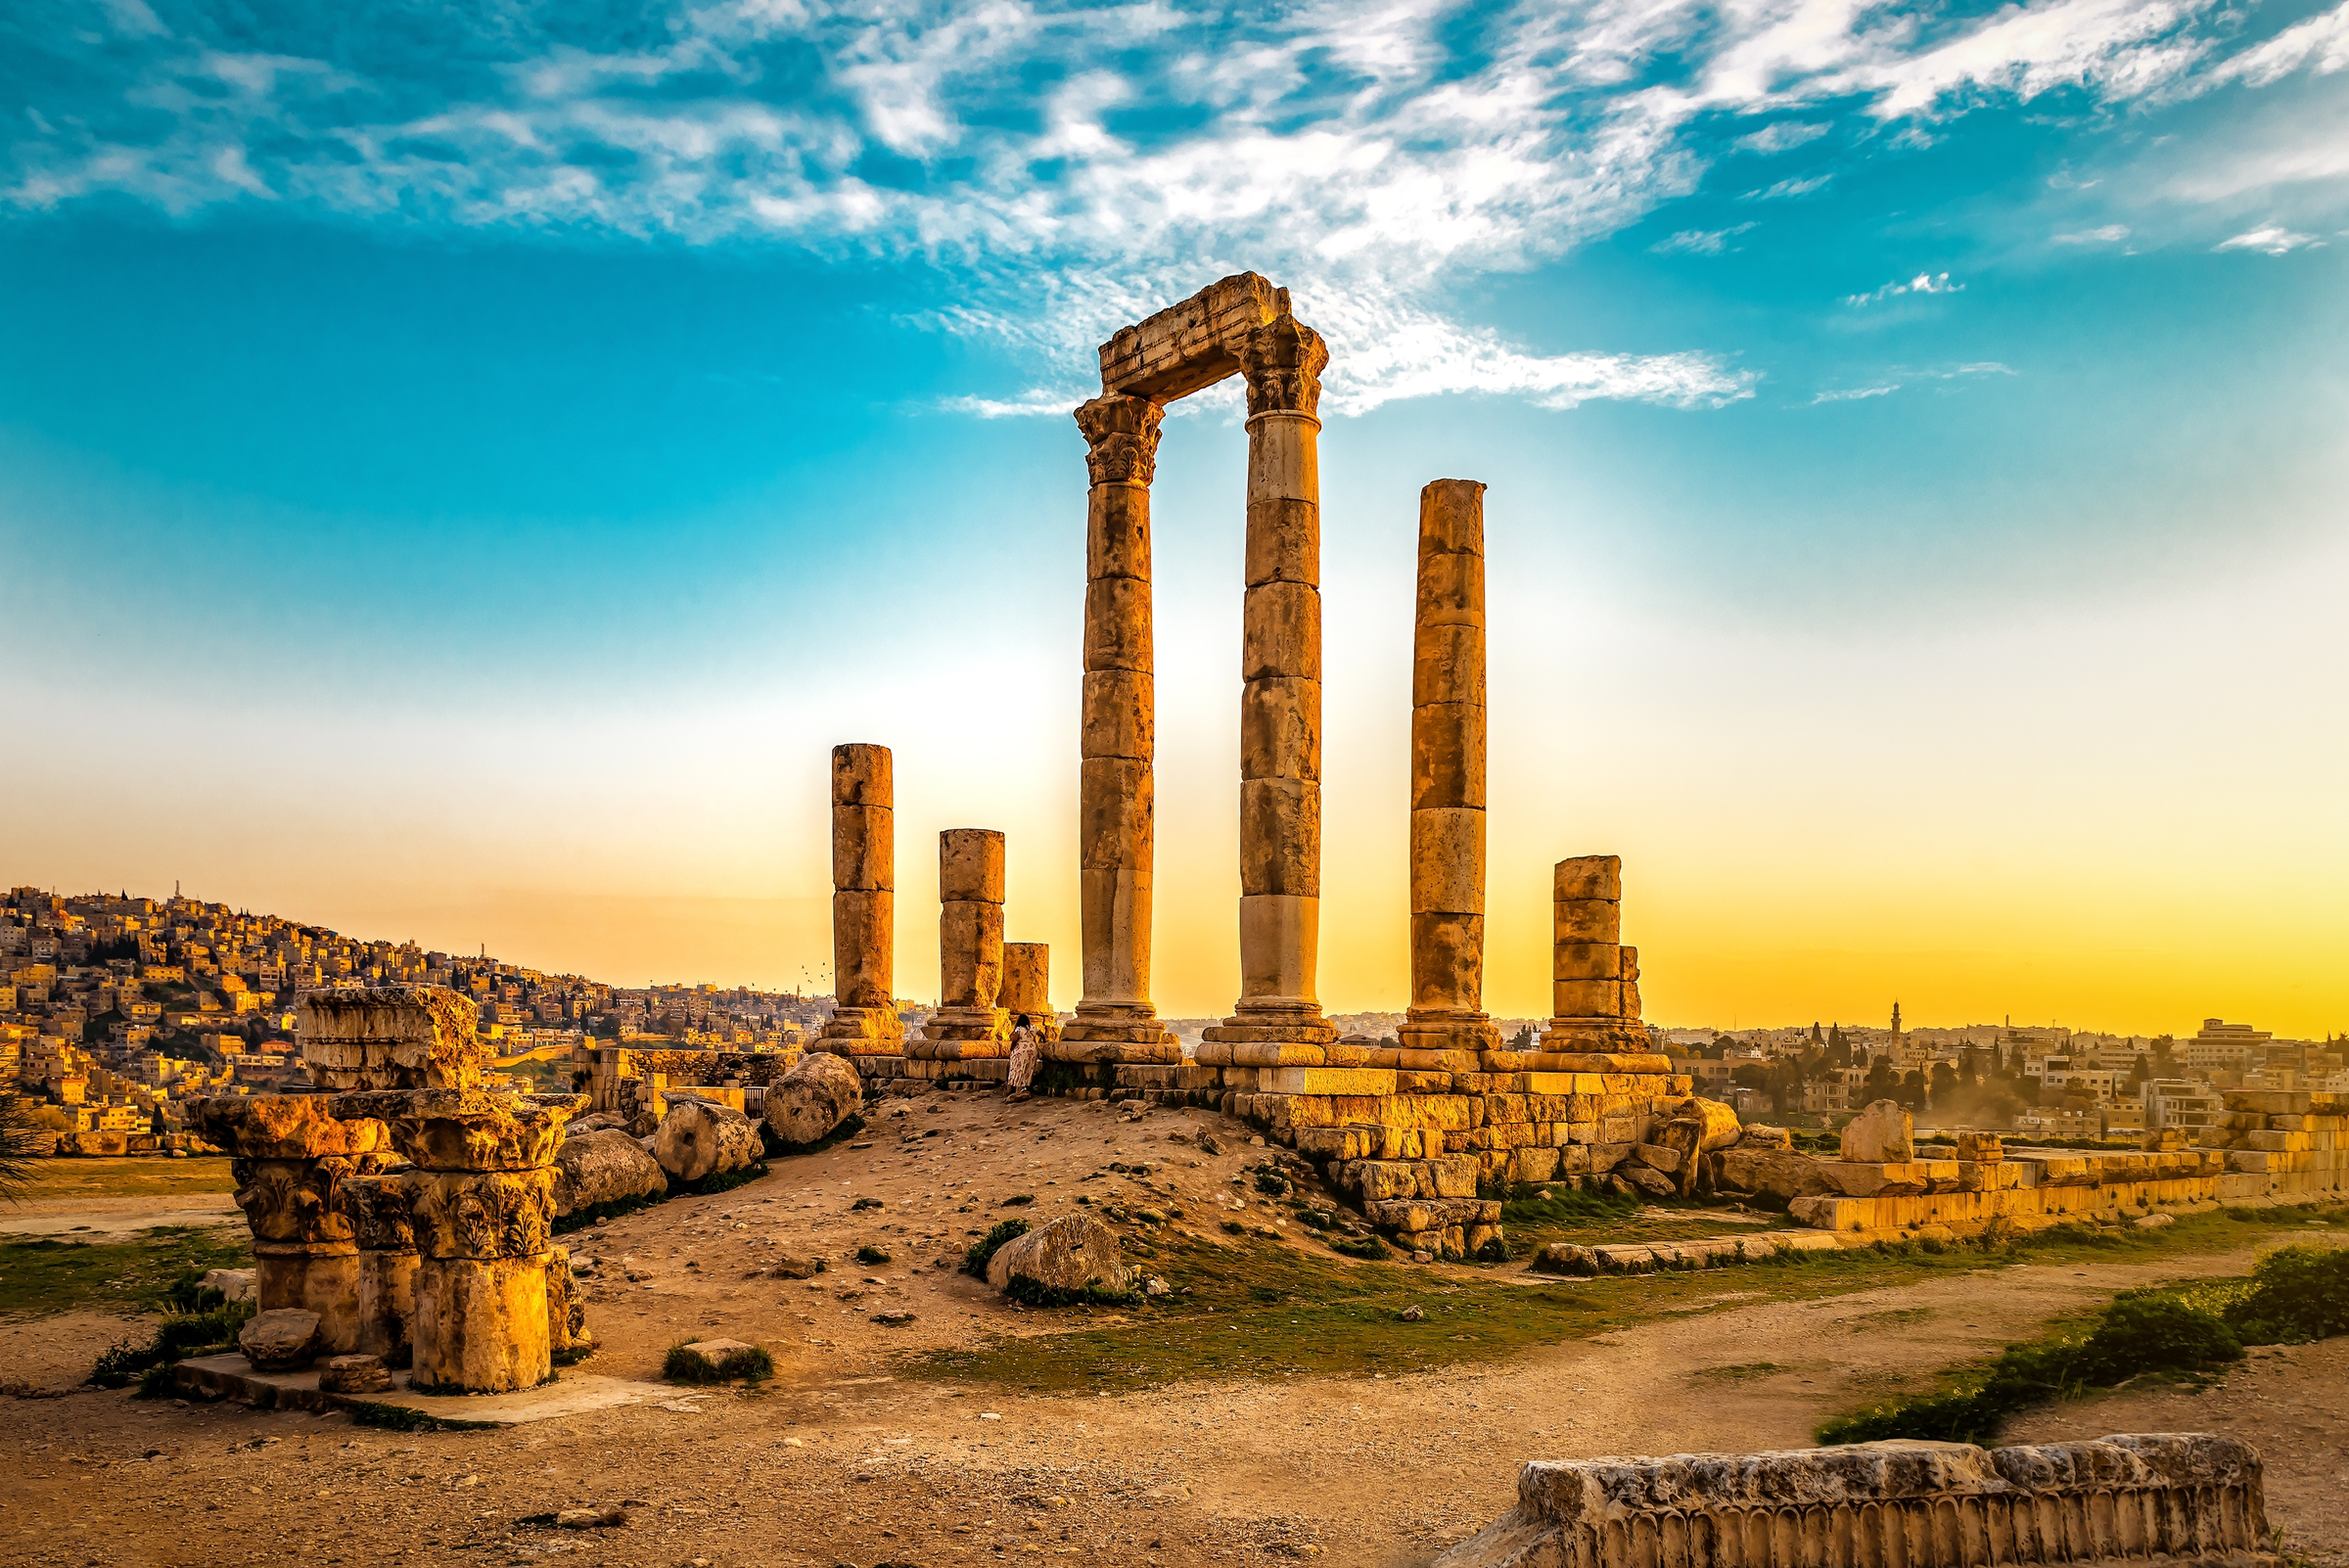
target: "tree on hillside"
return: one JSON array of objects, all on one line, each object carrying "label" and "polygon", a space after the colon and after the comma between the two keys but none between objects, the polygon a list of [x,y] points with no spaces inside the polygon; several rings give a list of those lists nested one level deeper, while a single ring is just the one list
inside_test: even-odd
[{"label": "tree on hillside", "polygon": [[41,1125],[30,1102],[17,1092],[0,1090],[0,1197],[12,1202],[21,1201],[37,1175],[36,1150],[44,1143]]}]

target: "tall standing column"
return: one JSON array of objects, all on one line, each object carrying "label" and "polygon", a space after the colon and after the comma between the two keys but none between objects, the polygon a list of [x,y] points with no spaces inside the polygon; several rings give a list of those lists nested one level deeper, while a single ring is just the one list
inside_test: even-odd
[{"label": "tall standing column", "polygon": [[937,1060],[978,1059],[1008,1055],[1009,1016],[998,1003],[1004,973],[1003,909],[1005,875],[1004,835],[996,830],[952,828],[940,833],[940,919],[941,1004],[925,1026],[922,1039],[908,1046],[908,1055]]},{"label": "tall standing column", "polygon": [[1150,1003],[1150,977],[1154,846],[1154,685],[1149,492],[1164,408],[1146,397],[1112,394],[1085,402],[1075,414],[1088,446],[1089,492],[1080,808],[1081,927],[1083,992],[1075,1018],[1052,1047],[1054,1055],[1081,1060],[1162,1060],[1179,1052]]},{"label": "tall standing column", "polygon": [[1420,500],[1411,739],[1411,807],[1409,840],[1411,1001],[1398,1036],[1406,1069],[1477,1071],[1480,1053],[1498,1048],[1498,1035],[1482,1006],[1487,822],[1486,643],[1482,483],[1441,479],[1424,486]]},{"label": "tall standing column", "polygon": [[1242,986],[1232,1018],[1205,1038],[1219,1043],[1324,1046],[1336,1040],[1336,1029],[1323,1019],[1316,996],[1320,838],[1321,625],[1316,408],[1327,350],[1316,332],[1285,314],[1250,332],[1239,347],[1249,409],[1246,571],[1242,655],[1240,856],[1242,893],[1239,915]]},{"label": "tall standing column", "polygon": [[814,1047],[850,1055],[899,1055],[903,1047],[903,1029],[894,1003],[894,779],[891,751],[876,744],[846,744],[832,750],[833,925],[836,1008]]}]

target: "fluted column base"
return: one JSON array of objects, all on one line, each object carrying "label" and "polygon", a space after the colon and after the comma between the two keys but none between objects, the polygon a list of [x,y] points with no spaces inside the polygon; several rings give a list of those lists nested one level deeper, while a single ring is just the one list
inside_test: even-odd
[{"label": "fluted column base", "polygon": [[902,1021],[894,1008],[864,1007],[839,1007],[816,1038],[807,1042],[806,1049],[852,1056],[903,1056],[905,1039]]},{"label": "fluted column base", "polygon": [[940,1008],[926,1021],[921,1038],[905,1041],[905,1056],[920,1060],[974,1060],[1001,1058],[1010,1055],[1011,1014],[1004,1008]]}]

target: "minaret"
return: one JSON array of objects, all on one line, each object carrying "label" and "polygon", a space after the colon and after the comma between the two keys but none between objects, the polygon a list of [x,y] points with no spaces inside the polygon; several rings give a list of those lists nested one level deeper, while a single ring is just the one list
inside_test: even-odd
[{"label": "minaret", "polygon": [[1902,1016],[1900,1004],[1897,999],[1893,1005],[1891,1020],[1891,1031],[1896,1037],[1902,1033]]}]

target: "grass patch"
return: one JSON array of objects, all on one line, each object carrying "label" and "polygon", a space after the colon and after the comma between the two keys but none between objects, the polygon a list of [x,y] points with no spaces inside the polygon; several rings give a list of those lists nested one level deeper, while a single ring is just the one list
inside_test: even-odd
[{"label": "grass patch", "polygon": [[345,1407],[353,1425],[398,1432],[415,1432],[468,1430],[493,1430],[496,1424],[436,1416],[409,1407],[355,1400],[346,1402]]},{"label": "grass patch", "polygon": [[831,1131],[812,1141],[795,1142],[776,1136],[761,1119],[760,1126],[761,1141],[766,1158],[779,1158],[818,1153],[852,1138],[865,1130],[868,1124],[860,1113],[852,1113]]},{"label": "grass patch", "polygon": [[1138,1306],[1144,1298],[1139,1291],[1122,1291],[1106,1289],[1091,1281],[1075,1290],[1047,1285],[1026,1274],[1014,1274],[1007,1280],[1003,1293],[1005,1297],[1024,1306],[1052,1309],[1074,1306],[1094,1306],[1124,1308]]},{"label": "grass patch", "polygon": [[892,1254],[882,1247],[868,1243],[859,1246],[854,1256],[857,1262],[868,1265],[883,1265],[892,1262]]},{"label": "grass patch", "polygon": [[1031,1227],[1027,1221],[1014,1219],[998,1222],[980,1239],[966,1249],[962,1268],[965,1273],[984,1280],[993,1254],[1004,1244],[1028,1232]]},{"label": "grass patch", "polygon": [[2010,1347],[1986,1366],[1959,1369],[1931,1392],[1895,1399],[1822,1423],[1818,1435],[1823,1445],[1902,1438],[1982,1443],[1993,1440],[2007,1417],[2024,1408],[2146,1377],[2172,1378],[2208,1372],[2241,1358],[2246,1345],[2304,1341],[2349,1331],[2349,1250],[2292,1246],[2263,1256],[2247,1278],[2206,1281],[2124,1292],[2098,1312],[2070,1319],[2034,1341]]},{"label": "grass patch", "polygon": [[244,1234],[180,1226],[152,1228],[131,1242],[73,1242],[51,1237],[0,1241],[0,1316],[42,1316],[78,1310],[157,1312],[168,1308],[173,1285],[186,1274],[215,1268],[253,1268],[250,1238]]},{"label": "grass patch", "polygon": [[[1733,1268],[1570,1280],[1512,1274],[1454,1280],[1407,1265],[1359,1261],[1254,1237],[1226,1243],[1170,1228],[1157,1239],[1154,1268],[1175,1288],[1170,1296],[1146,1299],[1120,1322],[1074,1325],[1066,1332],[999,1336],[985,1343],[911,1354],[899,1364],[904,1375],[1052,1391],[1096,1388],[1136,1390],[1194,1380],[1383,1373],[1390,1376],[1495,1360],[1672,1316],[1773,1300],[1822,1300],[1863,1290],[1969,1273],[2015,1259],[2107,1261],[2111,1253],[2061,1235],[1928,1252],[1917,1246],[1789,1254]],[[2214,1214],[2183,1218],[2171,1228],[2132,1233],[2129,1249],[2159,1255],[2233,1248],[2304,1222],[2312,1215],[2280,1209],[2242,1222]],[[1403,1322],[1396,1314],[1414,1302],[1425,1310],[1421,1322]]]},{"label": "grass patch", "polygon": [[600,1220],[619,1218],[665,1202],[671,1195],[665,1189],[656,1193],[639,1194],[590,1205],[556,1219],[551,1227],[553,1235],[567,1235],[592,1226]]},{"label": "grass patch", "polygon": [[171,1366],[183,1359],[223,1353],[236,1347],[238,1332],[256,1313],[253,1302],[227,1303],[219,1290],[201,1288],[197,1270],[185,1270],[165,1292],[166,1313],[145,1346],[125,1338],[100,1354],[88,1380],[102,1387],[118,1388],[138,1381],[142,1399],[169,1392]]},{"label": "grass patch", "polygon": [[[26,1193],[43,1201],[90,1197],[161,1197],[233,1193],[236,1187],[227,1156],[210,1156],[176,1159],[164,1156],[42,1158],[35,1162],[34,1184]],[[240,1219],[232,1209],[229,1219]]]},{"label": "grass patch", "polygon": [[769,1175],[768,1167],[762,1160],[733,1171],[715,1173],[696,1182],[671,1185],[669,1196],[712,1196],[738,1188]]},{"label": "grass patch", "polygon": [[664,1358],[663,1376],[669,1382],[710,1385],[740,1379],[756,1383],[773,1376],[772,1357],[763,1347],[747,1346],[727,1354],[714,1366],[701,1355],[689,1349],[686,1342],[680,1341],[669,1346]]}]

